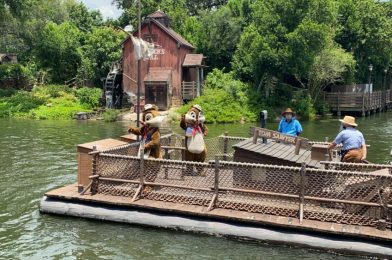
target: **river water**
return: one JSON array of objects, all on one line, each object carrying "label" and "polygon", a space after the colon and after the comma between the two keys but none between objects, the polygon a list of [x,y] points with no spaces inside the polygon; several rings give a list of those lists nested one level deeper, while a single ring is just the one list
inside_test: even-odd
[{"label": "river water", "polygon": [[[127,123],[119,122],[114,123],[66,121],[42,121],[7,119],[0,119],[0,259],[94,259],[98,258],[107,259],[255,259],[286,259],[290,258],[323,259],[343,259],[349,256],[341,256],[304,249],[239,241],[205,235],[111,223],[48,215],[41,215],[38,210],[39,200],[46,191],[75,182],[77,169],[76,158],[76,145],[82,143],[110,137],[114,138],[126,133]],[[372,161],[381,163],[389,160],[389,150],[392,145],[392,123],[388,119],[391,113],[384,113],[364,119],[358,119],[359,129],[364,133],[367,143],[371,145],[368,158]],[[327,136],[332,140],[339,128],[339,123],[335,118],[312,122],[303,122],[304,136],[316,140],[323,140]],[[230,135],[248,136],[250,124],[228,124],[224,125],[209,125],[209,136],[215,136],[227,130]],[[268,128],[276,129],[277,123],[269,123]],[[173,130],[180,132],[179,127],[173,125]]]}]

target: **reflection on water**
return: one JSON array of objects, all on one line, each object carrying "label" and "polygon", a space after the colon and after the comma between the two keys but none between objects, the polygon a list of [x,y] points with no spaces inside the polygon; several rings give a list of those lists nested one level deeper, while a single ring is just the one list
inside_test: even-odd
[{"label": "reflection on water", "polygon": [[[133,226],[46,215],[40,215],[38,211],[38,203],[43,194],[47,191],[76,181],[76,144],[104,138],[117,137],[125,133],[127,128],[127,123],[82,122],[74,121],[43,121],[0,119],[0,258],[24,258],[89,259],[98,257],[105,259],[122,258],[141,259],[160,258],[171,259],[176,258],[185,259],[220,259],[224,258],[271,259],[303,258],[314,259],[336,259],[337,256],[301,249],[278,246],[271,246],[258,243],[248,243],[201,235],[159,229],[135,227]],[[392,142],[392,124],[387,119],[390,114],[381,114],[365,119],[358,119],[360,128],[371,147],[369,151],[369,160],[377,162],[389,161],[389,152]],[[321,141],[327,136],[332,140],[339,129],[339,122],[335,119],[303,123],[305,137]],[[227,131],[232,135],[248,136],[250,124],[228,124],[224,125],[209,125],[209,136],[213,137]],[[173,130],[181,134],[179,127],[173,125]],[[267,126],[272,129],[276,129],[277,125],[272,123]]]}]

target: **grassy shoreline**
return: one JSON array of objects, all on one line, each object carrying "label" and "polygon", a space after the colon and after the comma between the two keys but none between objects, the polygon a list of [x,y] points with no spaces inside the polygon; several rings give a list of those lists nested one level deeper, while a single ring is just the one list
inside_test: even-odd
[{"label": "grassy shoreline", "polygon": [[61,85],[46,85],[42,86],[34,87],[32,91],[16,90],[10,89],[0,90],[0,117],[5,118],[27,118],[44,120],[45,119],[72,119],[77,112],[91,112],[98,107],[100,98],[102,94],[102,90],[97,88],[86,88],[74,89]]}]

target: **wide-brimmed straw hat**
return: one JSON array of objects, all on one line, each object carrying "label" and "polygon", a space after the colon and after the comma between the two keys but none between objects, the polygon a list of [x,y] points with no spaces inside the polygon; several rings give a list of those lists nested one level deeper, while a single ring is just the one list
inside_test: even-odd
[{"label": "wide-brimmed straw hat", "polygon": [[192,106],[192,108],[196,108],[197,110],[201,112],[202,110],[201,106],[197,104],[196,104]]},{"label": "wide-brimmed straw hat", "polygon": [[145,112],[151,110],[158,110],[158,107],[156,105],[150,104],[145,104],[143,112]]},{"label": "wide-brimmed straw hat", "polygon": [[282,116],[285,116],[286,113],[290,113],[294,115],[296,114],[290,109],[292,108],[287,108],[283,113],[282,111]]},{"label": "wide-brimmed straw hat", "polygon": [[356,126],[354,127],[358,126],[355,122],[355,117],[349,116],[345,116],[342,121],[340,118],[339,122],[340,121],[345,124],[352,126]]}]

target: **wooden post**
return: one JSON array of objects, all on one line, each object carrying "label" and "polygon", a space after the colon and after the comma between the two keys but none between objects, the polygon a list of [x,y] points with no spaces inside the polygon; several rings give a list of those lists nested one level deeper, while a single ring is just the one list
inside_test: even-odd
[{"label": "wooden post", "polygon": [[[260,112],[260,122],[261,128],[266,128],[267,114],[267,110],[264,110]],[[264,137],[263,136],[262,141],[265,145],[267,143],[267,139]]]},{"label": "wooden post", "polygon": [[[165,154],[165,159],[170,159],[169,150],[169,148],[167,147],[164,148]],[[169,178],[168,177],[168,167],[165,167],[165,179]]]},{"label": "wooden post", "polygon": [[301,142],[302,140],[300,138],[296,137],[295,150],[295,155],[299,155],[300,150],[301,146]]},{"label": "wooden post", "polygon": [[365,93],[363,93],[362,102],[362,117],[366,116],[365,115]]},{"label": "wooden post", "polygon": [[[91,176],[93,176],[97,175],[97,153],[95,153],[93,154],[92,163],[92,169]],[[98,183],[98,179],[92,179],[91,182],[91,194],[93,195],[97,193]],[[95,146],[93,146],[93,151],[95,152],[97,151],[97,147]],[[84,192],[82,190],[83,194],[87,191],[87,188]]]},{"label": "wooden post", "polygon": [[214,194],[210,203],[207,209],[207,211],[211,211],[215,204],[218,199],[219,189],[219,160],[216,156],[215,159],[215,169],[214,186]]},{"label": "wooden post", "polygon": [[254,131],[253,140],[253,144],[256,144],[257,142],[258,134],[259,132],[256,128]]},{"label": "wooden post", "polygon": [[142,151],[140,151],[140,156],[139,175],[140,173],[139,180],[139,186],[132,199],[132,202],[136,201],[138,199],[139,195],[142,191],[144,184],[144,145]]},{"label": "wooden post", "polygon": [[228,137],[228,133],[229,132],[225,131],[224,136],[224,142],[223,153],[224,153],[223,157],[224,161],[227,161],[228,155],[227,157],[228,149],[228,140],[227,135]]},{"label": "wooden post", "polygon": [[338,105],[337,110],[337,116],[341,117],[339,116],[341,116],[340,105],[340,92],[338,92],[337,97],[337,107]]},{"label": "wooden post", "polygon": [[305,189],[306,165],[304,161],[301,165],[300,176],[300,192],[299,197],[300,201],[299,210],[299,219],[301,225],[303,221],[304,209],[304,205]]},{"label": "wooden post", "polygon": [[197,75],[196,79],[197,93],[197,97],[201,96],[200,95],[200,78],[199,67],[196,67],[196,73],[197,73],[196,77]]}]

